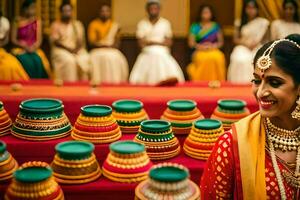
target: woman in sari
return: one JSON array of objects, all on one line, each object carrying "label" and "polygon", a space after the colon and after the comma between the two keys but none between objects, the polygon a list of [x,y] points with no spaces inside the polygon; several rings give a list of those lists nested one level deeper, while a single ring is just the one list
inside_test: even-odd
[{"label": "woman in sari", "polygon": [[281,19],[274,20],[271,24],[271,38],[272,40],[279,39],[286,37],[288,35],[295,33],[300,33],[300,27],[298,11],[298,5],[296,1],[294,0],[284,0],[283,4],[282,5],[283,10],[283,14]]},{"label": "woman in sari", "polygon": [[6,52],[6,51],[3,47],[8,43],[9,39],[9,33],[10,25],[8,19],[2,16],[1,9],[0,7],[0,80],[28,80],[29,78],[27,74],[24,70],[22,66],[16,58],[12,55]]},{"label": "woman in sari", "polygon": [[225,58],[223,53],[219,50],[223,45],[223,36],[220,27],[214,20],[213,10],[212,10],[211,6],[205,5],[200,7],[199,18],[198,22],[191,25],[190,29],[189,42],[188,40],[189,45],[194,51],[192,58],[192,62],[187,68],[187,70],[190,80],[225,80]]},{"label": "woman in sari", "polygon": [[231,54],[230,59],[230,64],[228,70],[228,81],[235,83],[249,83],[251,79],[253,72],[252,64],[253,58],[257,50],[261,45],[264,41],[267,35],[269,24],[268,20],[264,18],[258,17],[258,6],[255,0],[247,0],[243,6],[242,16],[242,20],[236,20],[235,25],[234,42],[236,45]]},{"label": "woman in sari", "polygon": [[216,144],[208,161],[201,180],[201,187],[202,199],[241,199],[248,200],[257,199],[264,200],[269,199],[296,200],[300,199],[300,180],[299,176],[300,170],[300,61],[300,46],[296,41],[300,41],[300,35],[292,37],[295,41],[289,39],[283,39],[268,43],[259,49],[254,59],[254,70],[252,84],[253,93],[256,98],[259,105],[259,111],[241,120],[233,125],[231,130],[220,137]]},{"label": "woman in sari", "polygon": [[119,43],[120,39],[120,26],[115,22],[111,18],[111,7],[105,4],[101,6],[98,18],[93,20],[89,25],[88,30],[88,40],[93,49],[90,53],[92,65],[91,74],[91,80],[92,84],[107,83],[114,83],[114,84],[127,82],[128,74],[128,65],[127,61],[125,57],[118,48]]},{"label": "woman in sari", "polygon": [[36,5],[34,0],[25,0],[22,5],[21,12],[21,16],[16,19],[13,25],[12,32],[12,43],[19,48],[13,49],[13,54],[15,54],[18,59],[29,76],[31,78],[47,78],[51,77],[51,72],[49,63],[43,51],[39,49],[42,41],[42,30],[41,21],[36,18]]}]

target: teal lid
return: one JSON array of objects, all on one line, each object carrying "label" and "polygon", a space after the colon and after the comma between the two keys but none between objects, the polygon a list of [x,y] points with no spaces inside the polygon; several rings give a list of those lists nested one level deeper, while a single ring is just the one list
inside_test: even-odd
[{"label": "teal lid", "polygon": [[116,153],[123,154],[131,154],[140,153],[145,151],[145,149],[144,145],[133,141],[128,140],[126,141],[121,141],[115,142],[109,145],[110,149],[110,150]]},{"label": "teal lid", "polygon": [[172,165],[168,166],[155,167],[152,169],[151,169],[149,174],[150,178],[156,181],[161,182],[179,182],[184,180],[188,178],[189,177],[189,173],[187,169],[181,168],[177,166],[170,166]]},{"label": "teal lid", "polygon": [[143,107],[143,103],[141,101],[135,100],[131,100],[123,99],[125,100],[120,100],[113,102],[112,106],[113,108],[116,112],[139,112]]},{"label": "teal lid", "polygon": [[46,110],[61,107],[63,102],[57,99],[44,98],[40,98],[38,99],[32,99],[26,100],[21,102],[20,106],[25,109],[40,110]]},{"label": "teal lid", "polygon": [[6,143],[5,142],[0,140],[0,154],[3,154],[6,150]]},{"label": "teal lid", "polygon": [[244,109],[245,105],[246,107],[246,102],[241,100],[227,99],[225,100],[220,100],[218,101],[218,105],[221,109],[228,110],[240,110]]},{"label": "teal lid", "polygon": [[50,167],[39,167],[33,166],[35,167],[31,167],[20,169],[14,172],[14,176],[17,181],[25,183],[35,183],[40,182],[46,180],[52,176],[52,171]]},{"label": "teal lid", "polygon": [[90,156],[94,150],[94,146],[93,144],[89,142],[77,141],[66,141],[68,142],[63,142],[56,145],[55,149],[58,154],[60,158],[68,160],[77,160],[84,159],[90,157]]},{"label": "teal lid", "polygon": [[176,111],[190,111],[194,109],[197,105],[198,104],[194,101],[190,100],[170,100],[172,101],[168,101],[167,105],[169,109]]},{"label": "teal lid", "polygon": [[222,126],[222,122],[218,120],[212,119],[200,119],[202,120],[197,120],[194,124],[197,129],[207,130],[211,130],[220,128]]},{"label": "teal lid", "polygon": [[21,103],[19,107],[20,107],[20,112],[24,114],[32,114],[41,113],[47,116],[51,113],[58,112],[62,112],[63,110],[63,106],[62,101],[58,100],[59,99],[40,98],[38,99],[31,99],[23,101]]},{"label": "teal lid", "polygon": [[81,112],[84,116],[93,117],[104,117],[110,115],[112,112],[112,108],[110,106],[102,105],[98,105],[94,104],[96,105],[89,105],[81,107]]},{"label": "teal lid", "polygon": [[171,124],[170,122],[162,120],[146,120],[142,122],[141,123],[141,130],[145,132],[165,132],[170,130]]}]

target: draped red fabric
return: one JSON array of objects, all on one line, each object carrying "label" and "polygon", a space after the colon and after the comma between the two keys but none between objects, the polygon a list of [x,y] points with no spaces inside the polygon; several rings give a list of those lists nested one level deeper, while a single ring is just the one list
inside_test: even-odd
[{"label": "draped red fabric", "polygon": [[[200,186],[201,190],[202,200],[225,199],[243,200],[242,185],[241,176],[239,168],[239,164],[237,146],[234,141],[231,132],[227,132],[220,137],[216,144],[210,157],[207,162],[201,181]],[[267,199],[281,199],[277,180],[268,149],[266,149],[265,166],[266,166],[265,173],[266,179],[266,183]],[[296,189],[292,187],[283,179],[286,193],[288,199],[299,199],[299,197],[296,197]],[[289,167],[284,161],[277,157],[277,160],[281,174],[282,174],[288,171],[294,172],[294,166]]]}]

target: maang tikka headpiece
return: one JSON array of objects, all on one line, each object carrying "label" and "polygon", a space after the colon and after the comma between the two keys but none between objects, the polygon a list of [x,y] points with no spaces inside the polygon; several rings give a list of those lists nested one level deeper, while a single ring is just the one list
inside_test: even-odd
[{"label": "maang tikka headpiece", "polygon": [[275,46],[279,43],[285,41],[293,43],[296,46],[300,49],[300,46],[295,42],[291,40],[287,39],[278,39],[280,40],[275,40],[264,52],[262,56],[257,60],[256,65],[259,69],[263,72],[269,68],[271,67],[272,61],[270,56]]}]

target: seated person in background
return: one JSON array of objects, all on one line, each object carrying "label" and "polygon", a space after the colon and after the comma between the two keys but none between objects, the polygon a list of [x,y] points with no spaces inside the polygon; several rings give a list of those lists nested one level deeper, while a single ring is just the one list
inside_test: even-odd
[{"label": "seated person in background", "polygon": [[246,0],[243,6],[242,13],[242,20],[235,20],[235,25],[234,42],[237,46],[233,50],[230,57],[230,64],[228,70],[228,81],[235,83],[250,83],[253,73],[253,69],[252,64],[253,58],[257,50],[261,45],[267,35],[269,26],[269,21],[264,18],[258,17],[258,5],[255,0]]},{"label": "seated person in background", "polygon": [[2,16],[1,7],[0,8],[0,80],[28,80],[29,78],[27,74],[18,60],[12,55],[6,52],[6,51],[3,47],[8,43],[9,39],[9,33],[10,25],[8,19]]},{"label": "seated person in background", "polygon": [[51,46],[51,56],[55,74],[55,81],[65,81],[72,82],[80,80],[87,80],[91,64],[89,55],[85,47],[85,31],[83,26],[81,22],[73,19],[72,18],[73,7],[68,1],[64,1],[60,7],[61,19],[54,22],[51,26],[50,40]]},{"label": "seated person in background", "polygon": [[22,5],[21,10],[21,16],[17,17],[13,25],[12,30],[12,43],[18,47],[12,50],[13,54],[15,54],[30,78],[51,78],[51,71],[49,62],[42,50],[38,49],[41,45],[42,41],[42,29],[41,20],[37,19],[36,12],[36,5],[34,0],[25,0]]},{"label": "seated person in background", "polygon": [[100,7],[99,14],[99,18],[95,19],[89,24],[88,31],[88,40],[90,45],[94,48],[90,53],[92,65],[91,72],[91,81],[93,84],[106,83],[118,83],[127,82],[128,74],[128,64],[126,59],[124,55],[117,49],[119,44],[120,37],[120,29],[119,25],[115,22],[111,20],[111,10],[109,6],[104,4]]},{"label": "seated person in background", "polygon": [[296,1],[292,0],[284,0],[284,1],[282,5],[283,10],[283,14],[281,19],[274,20],[271,24],[271,40],[281,39],[289,35],[290,34],[296,33],[300,34],[300,28],[298,10],[298,5]]},{"label": "seated person in background", "polygon": [[140,46],[142,49],[142,51],[138,57],[133,67],[132,71],[130,75],[130,83],[137,84],[149,84],[154,85],[166,80],[173,78],[177,78],[179,82],[184,82],[184,76],[182,71],[175,59],[171,56],[169,47],[171,46],[172,40],[172,32],[170,22],[164,18],[160,16],[160,0],[148,0],[146,5],[146,9],[148,13],[148,18],[143,19],[138,23],[136,35]]},{"label": "seated person in background", "polygon": [[214,17],[212,7],[208,5],[202,5],[200,8],[197,22],[192,24],[190,28],[189,39],[188,41],[189,47],[193,49],[194,51],[192,58],[192,62],[187,68],[187,70],[190,80],[225,80],[225,56],[219,49],[223,44],[223,37],[220,26],[214,21]]}]

